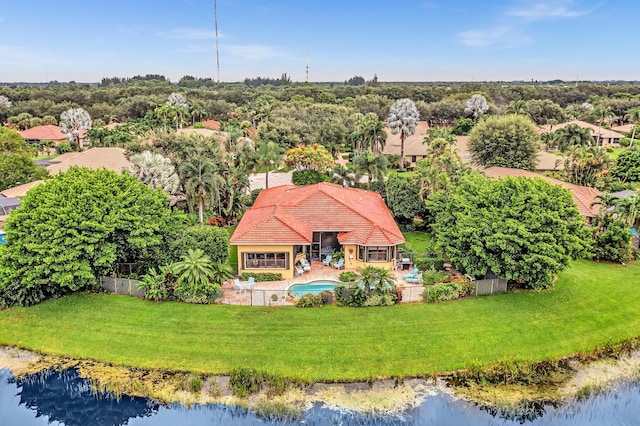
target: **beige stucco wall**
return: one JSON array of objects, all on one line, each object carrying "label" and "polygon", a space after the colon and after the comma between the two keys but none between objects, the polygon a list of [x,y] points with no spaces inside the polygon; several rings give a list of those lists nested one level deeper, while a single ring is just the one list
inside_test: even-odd
[{"label": "beige stucco wall", "polygon": [[[279,245],[237,245],[238,255],[238,274],[240,275],[245,272],[260,273],[260,272],[281,273],[284,280],[287,279],[293,278],[294,274],[294,269],[293,246]],[[249,252],[289,252],[289,269],[279,269],[257,268],[253,268],[247,267],[243,269],[242,264],[243,254]]]},{"label": "beige stucco wall", "polygon": [[[352,269],[363,268],[367,266],[373,266],[379,268],[383,268],[391,270],[393,266],[393,261],[389,262],[367,262],[361,261],[357,259],[357,246],[354,244],[344,244],[345,261],[345,265],[347,269]],[[352,252],[349,251],[352,250]]]}]

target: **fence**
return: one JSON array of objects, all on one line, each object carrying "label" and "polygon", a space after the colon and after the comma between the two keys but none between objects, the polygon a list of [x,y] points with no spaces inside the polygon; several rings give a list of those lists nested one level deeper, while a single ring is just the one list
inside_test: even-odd
[{"label": "fence", "polygon": [[100,287],[110,292],[118,294],[127,295],[138,297],[144,297],[145,293],[143,290],[138,288],[137,284],[141,282],[141,281],[125,278],[100,277]]},{"label": "fence", "polygon": [[492,294],[507,293],[507,280],[500,278],[495,278],[491,279],[475,280],[475,296],[492,295]]}]

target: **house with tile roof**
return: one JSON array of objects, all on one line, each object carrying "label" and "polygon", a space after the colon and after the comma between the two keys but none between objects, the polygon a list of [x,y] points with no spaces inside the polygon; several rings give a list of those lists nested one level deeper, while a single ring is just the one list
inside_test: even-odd
[{"label": "house with tile roof", "polygon": [[[429,127],[427,121],[419,121],[417,124],[415,133],[406,137],[404,144],[405,167],[410,168],[415,167],[417,161],[425,157],[427,145],[423,141]],[[390,155],[396,155],[400,158],[401,144],[400,134],[392,134],[390,128],[386,127],[383,129],[387,135],[383,154]]]},{"label": "house with tile roof", "polygon": [[268,272],[281,273],[284,279],[293,278],[294,266],[300,259],[319,260],[328,254],[343,250],[347,269],[370,265],[391,269],[396,255],[397,246],[405,241],[388,208],[378,193],[354,188],[347,188],[326,182],[303,186],[284,185],[264,190],[260,193],[253,206],[243,216],[229,242],[238,249],[238,269],[240,274],[247,272]]},{"label": "house with tile roof", "polygon": [[582,121],[578,120],[573,120],[568,122],[563,123],[553,126],[549,125],[539,128],[539,133],[549,133],[559,129],[561,129],[573,124],[583,128],[590,129],[596,146],[606,147],[609,146],[619,147],[620,140],[626,136],[621,133]]},{"label": "house with tile roof", "polygon": [[597,197],[603,194],[599,190],[592,188],[573,184],[529,171],[525,170],[499,167],[490,167],[483,170],[484,174],[489,177],[494,178],[515,177],[522,176],[530,178],[540,178],[546,180],[552,184],[559,185],[569,190],[572,194],[573,200],[577,207],[580,214],[585,217],[589,223],[592,218],[596,216],[599,210],[599,205],[592,205],[597,201]]},{"label": "house with tile roof", "polygon": [[[52,142],[54,146],[62,142],[68,142],[67,135],[61,131],[61,127],[56,125],[44,125],[30,128],[19,132],[28,144],[38,144],[44,142]],[[84,140],[86,133],[84,130],[80,130],[80,137],[81,141],[86,146],[86,141]]]}]

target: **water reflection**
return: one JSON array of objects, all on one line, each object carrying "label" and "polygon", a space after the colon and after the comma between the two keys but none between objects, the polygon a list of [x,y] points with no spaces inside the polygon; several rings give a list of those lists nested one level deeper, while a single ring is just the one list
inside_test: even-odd
[{"label": "water reflection", "polygon": [[636,383],[626,385],[581,402],[556,408],[551,406],[537,407],[535,412],[514,418],[507,418],[484,411],[472,404],[456,400],[450,395],[440,394],[428,397],[419,407],[400,416],[388,417],[368,417],[353,413],[336,411],[317,405],[306,412],[303,420],[294,422],[268,421],[243,408],[220,405],[206,405],[187,408],[176,404],[168,407],[163,407],[142,398],[124,397],[118,400],[111,394],[96,394],[86,380],[79,378],[75,369],[62,372],[48,372],[17,380],[6,370],[0,370],[0,425],[38,426],[43,425],[71,426],[80,425],[90,425],[169,426],[187,424],[192,426],[231,425],[248,426],[269,425],[349,426],[372,425],[441,425],[496,426],[524,424],[534,426],[631,425],[640,424],[640,384]]}]

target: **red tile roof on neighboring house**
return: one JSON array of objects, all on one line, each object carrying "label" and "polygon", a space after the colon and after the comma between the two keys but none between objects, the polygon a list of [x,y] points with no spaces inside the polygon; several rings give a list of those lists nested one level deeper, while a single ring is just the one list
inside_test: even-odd
[{"label": "red tile roof on neighboring house", "polygon": [[231,238],[231,244],[310,244],[313,239],[313,232],[339,232],[338,239],[341,244],[350,243],[364,245],[396,245],[404,242],[404,238],[379,193],[346,187],[324,182],[318,184],[303,186],[284,185],[262,191],[251,209],[246,212]]},{"label": "red tile roof on neighboring house", "polygon": [[498,167],[490,167],[483,170],[486,176],[494,178],[513,177],[523,176],[530,178],[541,178],[553,184],[562,186],[570,190],[572,194],[574,202],[578,208],[580,214],[586,217],[593,217],[597,215],[600,206],[592,206],[593,202],[597,201],[597,197],[602,194],[599,190],[592,188],[583,186],[575,185],[529,171],[517,169]]},{"label": "red tile roof on neighboring house", "polygon": [[66,140],[67,136],[62,132],[60,127],[55,125],[44,125],[30,128],[19,132],[24,139],[29,139],[50,140],[54,141],[61,140]]}]

